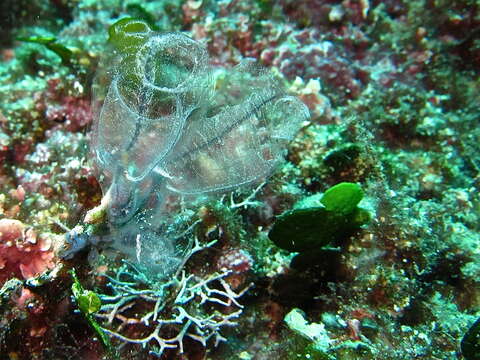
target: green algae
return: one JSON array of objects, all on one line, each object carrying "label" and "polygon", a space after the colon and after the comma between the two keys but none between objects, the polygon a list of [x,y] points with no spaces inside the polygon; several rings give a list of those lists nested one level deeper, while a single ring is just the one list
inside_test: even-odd
[{"label": "green algae", "polygon": [[341,183],[329,188],[322,196],[314,195],[300,201],[293,210],[287,211],[278,217],[269,233],[269,237],[278,247],[293,252],[304,252],[318,250],[327,245],[332,244],[336,245],[348,235],[368,222],[370,218],[369,212],[357,206],[363,196],[363,192],[359,184],[349,183]]},{"label": "green algae", "polygon": [[63,63],[66,64],[70,63],[73,53],[69,48],[58,42],[55,37],[49,37],[31,36],[29,37],[18,37],[17,40],[41,45],[45,46],[45,48],[53,52],[58,56],[59,56]]},{"label": "green algae", "polygon": [[115,358],[117,358],[115,354],[116,352],[111,343],[109,338],[92,315],[99,311],[101,307],[101,303],[100,299],[96,293],[92,291],[84,289],[78,278],[74,268],[70,272],[73,279],[73,283],[71,289],[78,306],[88,323],[95,332],[101,341],[102,344],[110,355]]},{"label": "green algae", "polygon": [[362,189],[358,184],[344,182],[331,187],[330,187],[323,195],[320,201],[325,207],[327,211],[338,213],[344,215],[350,214],[354,211],[358,204],[362,199],[364,195]]}]

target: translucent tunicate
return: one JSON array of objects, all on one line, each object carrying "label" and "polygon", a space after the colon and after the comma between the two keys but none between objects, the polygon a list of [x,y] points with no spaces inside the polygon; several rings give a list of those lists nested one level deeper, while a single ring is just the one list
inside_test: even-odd
[{"label": "translucent tunicate", "polygon": [[[303,103],[294,97],[287,95],[278,81],[268,72],[249,59],[230,69],[213,69],[209,66],[207,51],[202,44],[180,33],[157,33],[142,26],[131,26],[127,22],[121,26],[140,29],[138,34],[129,33],[123,39],[117,31],[117,49],[107,68],[98,78],[95,102],[98,108],[92,135],[92,151],[105,196],[108,196],[108,215],[115,232],[128,228],[128,235],[122,239],[143,239],[134,235],[136,231],[141,235],[141,227],[145,228],[143,238],[148,240],[150,258],[164,259],[163,254],[151,255],[154,241],[169,241],[158,234],[155,221],[139,222],[135,214],[145,210],[152,212],[164,205],[165,194],[169,192],[190,195],[230,190],[269,176],[283,158],[288,144],[308,116],[308,111]],[[164,244],[157,249],[175,258],[175,246]],[[137,229],[131,224],[138,221]],[[131,243],[132,249],[140,245]]]}]

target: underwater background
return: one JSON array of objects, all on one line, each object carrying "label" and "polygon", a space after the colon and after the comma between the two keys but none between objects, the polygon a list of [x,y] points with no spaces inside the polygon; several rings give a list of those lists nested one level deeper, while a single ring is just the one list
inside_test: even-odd
[{"label": "underwater background", "polygon": [[480,0],[342,0],[141,0],[0,0],[0,359],[239,359],[403,360],[414,359],[480,359],[480,109]]}]

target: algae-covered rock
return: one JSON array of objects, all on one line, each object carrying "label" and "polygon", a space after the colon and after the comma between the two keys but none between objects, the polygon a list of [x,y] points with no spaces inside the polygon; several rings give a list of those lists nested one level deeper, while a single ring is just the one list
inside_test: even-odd
[{"label": "algae-covered rock", "polygon": [[[367,210],[357,207],[363,196],[363,192],[359,185],[352,183],[341,183],[328,189],[318,202],[318,195],[313,195],[315,201],[309,201],[308,198],[301,201],[301,205],[280,215],[269,233],[269,238],[278,246],[283,249],[294,252],[303,252],[316,250],[331,243],[340,241],[353,231],[369,221],[370,216]],[[319,202],[321,206],[306,207],[306,203],[316,204]]]},{"label": "algae-covered rock", "polygon": [[323,160],[324,164],[337,171],[348,167],[352,167],[355,162],[358,158],[361,152],[361,147],[357,144],[347,144],[343,146],[334,150],[327,154]]}]

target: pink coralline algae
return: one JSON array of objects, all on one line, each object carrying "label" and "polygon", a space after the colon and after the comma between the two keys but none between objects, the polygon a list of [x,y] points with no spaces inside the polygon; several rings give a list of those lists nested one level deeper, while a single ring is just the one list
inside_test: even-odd
[{"label": "pink coralline algae", "polygon": [[92,115],[90,101],[84,97],[71,95],[68,90],[61,87],[60,79],[52,79],[48,81],[48,87],[46,92],[36,94],[36,110],[44,112],[45,118],[53,123],[58,123],[68,131],[76,132],[82,129],[92,121]]},{"label": "pink coralline algae", "polygon": [[28,279],[36,276],[53,267],[54,265],[54,256],[52,247],[49,240],[41,236],[37,236],[33,229],[29,228],[19,220],[9,219],[0,219],[0,285],[9,279],[13,277]]},{"label": "pink coralline algae", "polygon": [[201,40],[206,42],[212,65],[219,66],[227,64],[235,64],[239,62],[245,57],[259,58],[261,51],[269,45],[265,39],[254,39],[253,28],[253,24],[251,18],[242,14],[231,15],[230,21],[218,23],[216,22],[205,24],[194,23],[192,27],[192,34],[195,40]]},{"label": "pink coralline algae", "polygon": [[365,83],[368,82],[368,73],[359,61],[352,61],[353,55],[348,52],[347,49],[337,45],[333,42],[325,39],[315,30],[302,30],[292,32],[288,37],[288,42],[281,45],[276,48],[267,48],[261,53],[260,58],[264,64],[278,68],[283,75],[290,80],[294,80],[297,77],[307,80],[314,79],[322,79],[322,82],[331,87],[337,89],[348,98],[356,98],[360,93]]}]

